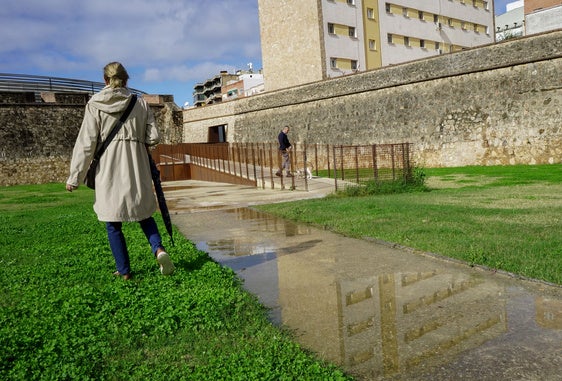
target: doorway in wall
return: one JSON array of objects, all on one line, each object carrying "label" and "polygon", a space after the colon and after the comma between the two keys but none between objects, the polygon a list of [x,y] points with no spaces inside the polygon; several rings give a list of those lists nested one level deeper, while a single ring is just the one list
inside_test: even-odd
[{"label": "doorway in wall", "polygon": [[208,138],[208,142],[211,143],[222,143],[226,142],[226,125],[217,125],[219,126],[215,126],[209,127]]}]

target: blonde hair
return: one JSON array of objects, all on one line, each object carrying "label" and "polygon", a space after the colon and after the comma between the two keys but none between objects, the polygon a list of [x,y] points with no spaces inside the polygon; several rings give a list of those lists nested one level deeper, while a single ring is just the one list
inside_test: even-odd
[{"label": "blonde hair", "polygon": [[110,87],[114,88],[125,87],[129,78],[129,76],[126,70],[122,64],[118,62],[111,62],[104,67],[104,78]]}]

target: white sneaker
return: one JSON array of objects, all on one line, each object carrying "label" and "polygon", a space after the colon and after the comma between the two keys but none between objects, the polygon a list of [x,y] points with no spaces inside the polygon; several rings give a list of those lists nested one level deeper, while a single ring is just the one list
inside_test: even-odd
[{"label": "white sneaker", "polygon": [[160,270],[163,275],[170,275],[174,273],[175,268],[168,253],[164,251],[162,251],[158,254],[157,258],[157,262],[158,262],[160,266]]}]

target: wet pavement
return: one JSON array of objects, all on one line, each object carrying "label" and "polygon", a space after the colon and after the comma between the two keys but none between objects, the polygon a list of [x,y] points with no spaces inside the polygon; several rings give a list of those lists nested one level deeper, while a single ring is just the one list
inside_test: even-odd
[{"label": "wet pavement", "polygon": [[458,262],[386,243],[349,238],[323,230],[270,216],[251,208],[252,205],[323,196],[331,191],[331,184],[312,181],[308,191],[259,189],[234,185],[189,181],[164,184],[174,223],[185,236],[223,265],[231,267],[244,280],[245,288],[259,297],[260,301],[271,310],[270,317],[274,323],[292,330],[297,341],[323,358],[340,366],[360,380],[562,380],[562,287],[526,280],[467,266]]}]

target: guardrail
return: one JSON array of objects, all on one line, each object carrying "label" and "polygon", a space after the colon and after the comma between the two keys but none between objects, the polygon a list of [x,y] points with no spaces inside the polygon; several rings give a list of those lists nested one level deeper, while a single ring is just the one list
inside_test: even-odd
[{"label": "guardrail", "polygon": [[[84,92],[92,94],[98,92],[106,86],[103,82],[95,82],[83,80],[54,77],[43,76],[0,73],[0,91],[23,92]],[[134,93],[138,95],[146,94],[145,92],[135,89],[129,89]]]}]

